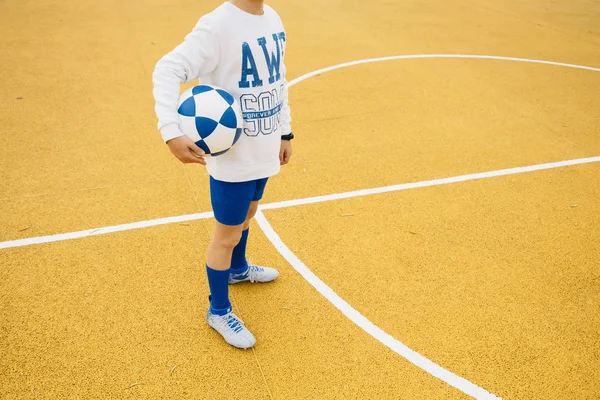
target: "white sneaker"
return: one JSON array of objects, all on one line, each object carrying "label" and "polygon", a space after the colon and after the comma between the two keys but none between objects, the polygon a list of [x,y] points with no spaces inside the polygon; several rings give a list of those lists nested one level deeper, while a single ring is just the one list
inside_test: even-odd
[{"label": "white sneaker", "polygon": [[269,282],[275,280],[278,276],[278,272],[275,268],[263,267],[249,264],[246,272],[239,274],[230,274],[229,279],[229,284],[234,284],[246,281],[264,283]]},{"label": "white sneaker", "polygon": [[209,308],[206,319],[207,323],[220,334],[221,334],[227,343],[237,348],[245,349],[253,347],[257,341],[248,329],[246,329],[242,320],[233,313],[231,307],[230,307],[225,315],[219,315],[211,313]]}]

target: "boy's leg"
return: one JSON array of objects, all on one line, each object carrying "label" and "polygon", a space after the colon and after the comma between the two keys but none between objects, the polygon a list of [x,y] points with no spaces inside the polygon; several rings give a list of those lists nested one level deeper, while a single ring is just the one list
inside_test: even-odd
[{"label": "boy's leg", "polygon": [[211,177],[210,184],[211,201],[216,221],[212,237],[207,252],[207,272],[211,294],[211,311],[215,314],[223,314],[230,306],[228,295],[228,289],[229,271],[234,247],[240,242],[243,228],[255,191],[256,185],[252,182],[233,183],[218,181]]},{"label": "boy's leg", "polygon": [[226,225],[216,221],[212,236],[207,253],[207,262],[213,269],[220,270],[225,270],[229,269],[233,250],[239,242],[241,237],[244,224],[234,226]]},{"label": "boy's leg", "polygon": [[243,225],[231,226],[223,224],[217,221],[213,233],[207,252],[207,263],[206,267],[211,296],[210,304],[212,313],[222,313],[231,306],[228,295],[228,284],[230,272],[229,270],[233,249],[240,240]]},{"label": "boy's leg", "polygon": [[219,332],[229,344],[241,348],[249,348],[255,344],[255,338],[244,326],[243,322],[232,312],[231,304],[228,297],[229,271],[233,249],[240,242],[241,234],[254,192],[255,185],[251,182],[231,183],[216,181],[211,177],[210,181],[211,197],[216,223],[207,253],[207,263],[206,268],[211,295],[209,311],[206,318],[209,325]]},{"label": "boy's leg", "polygon": [[241,238],[233,250],[230,267],[231,269],[231,274],[238,275],[246,272],[248,265],[246,258],[246,250],[249,233],[250,220],[254,217],[258,208],[259,201],[252,201],[241,232]]},{"label": "boy's leg", "polygon": [[258,209],[260,199],[255,201],[252,201],[247,215],[245,223],[243,225],[243,230],[245,231],[249,229],[251,219],[254,217]]},{"label": "boy's leg", "polygon": [[243,229],[240,240],[233,251],[232,256],[230,273],[231,273],[229,282],[233,284],[246,281],[266,283],[275,280],[278,276],[278,271],[272,268],[256,266],[254,265],[249,266],[246,257],[246,247],[249,234],[249,229],[250,221],[257,212],[259,203],[261,199],[267,182],[267,178],[256,181],[256,188],[245,221],[243,225]]}]

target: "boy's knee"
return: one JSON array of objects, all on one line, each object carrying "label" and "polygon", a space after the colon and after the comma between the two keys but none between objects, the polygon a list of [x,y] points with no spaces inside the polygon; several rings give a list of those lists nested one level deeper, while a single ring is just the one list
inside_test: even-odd
[{"label": "boy's knee", "polygon": [[224,232],[212,238],[219,246],[232,249],[239,243],[242,234],[241,230],[238,231]]}]

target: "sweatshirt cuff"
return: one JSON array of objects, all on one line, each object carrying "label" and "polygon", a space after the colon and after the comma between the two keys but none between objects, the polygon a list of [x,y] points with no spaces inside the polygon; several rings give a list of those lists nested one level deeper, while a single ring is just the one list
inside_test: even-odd
[{"label": "sweatshirt cuff", "polygon": [[160,131],[164,142],[168,142],[167,141],[184,135],[181,131],[177,123],[172,123],[165,125]]},{"label": "sweatshirt cuff", "polygon": [[282,123],[280,130],[281,136],[285,136],[290,134],[292,131],[291,126],[292,125],[288,123],[284,123],[283,125]]}]

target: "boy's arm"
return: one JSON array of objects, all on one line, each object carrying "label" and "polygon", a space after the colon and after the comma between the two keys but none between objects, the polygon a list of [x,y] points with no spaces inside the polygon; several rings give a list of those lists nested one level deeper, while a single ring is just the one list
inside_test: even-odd
[{"label": "boy's arm", "polygon": [[211,26],[201,19],[190,33],[186,36],[185,40],[172,51],[163,57],[156,65],[153,76],[154,88],[153,92],[156,103],[155,110],[158,120],[158,127],[165,142],[184,135],[179,129],[177,108],[180,91],[180,84],[194,80],[203,75],[210,73],[216,68],[219,58],[219,48],[218,37]]},{"label": "boy's arm", "polygon": [[[286,136],[292,133],[291,124],[291,111],[288,102],[288,83],[285,77],[285,66],[284,68],[284,75],[283,84],[284,86],[282,95],[281,124],[280,126],[281,136]],[[288,163],[291,157],[292,153],[292,148],[291,141],[282,139],[280,149],[279,157],[281,166]]]}]

